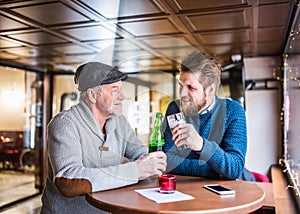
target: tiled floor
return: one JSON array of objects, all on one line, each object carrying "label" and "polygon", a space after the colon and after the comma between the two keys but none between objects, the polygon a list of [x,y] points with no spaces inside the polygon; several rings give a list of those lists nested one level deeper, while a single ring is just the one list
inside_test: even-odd
[{"label": "tiled floor", "polygon": [[2,211],[0,211],[1,214],[39,214],[41,209],[41,195],[38,195],[31,199],[29,199],[27,200],[12,206]]},{"label": "tiled floor", "polygon": [[25,173],[17,171],[11,170],[2,170],[0,173],[0,208],[4,205],[5,205],[20,199],[25,198],[31,195],[35,195],[38,191],[35,187],[35,178],[33,173],[31,172],[27,172]]},{"label": "tiled floor", "polygon": [[35,177],[33,172],[29,171],[23,172],[11,170],[1,170],[0,173],[0,214],[4,213],[6,214],[10,213],[31,214],[40,213],[41,201],[41,196],[39,195],[34,197],[8,207],[5,206],[19,200],[35,195],[39,192],[35,187]]}]

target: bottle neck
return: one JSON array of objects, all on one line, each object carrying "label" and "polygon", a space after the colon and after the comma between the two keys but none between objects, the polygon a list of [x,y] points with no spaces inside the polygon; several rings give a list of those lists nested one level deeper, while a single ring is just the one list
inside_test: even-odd
[{"label": "bottle neck", "polygon": [[161,125],[162,121],[161,123],[161,118],[156,118],[154,125],[154,130],[156,130],[160,129]]},{"label": "bottle neck", "polygon": [[158,113],[156,116],[154,123],[153,131],[152,132],[150,138],[149,146],[155,146],[164,144],[162,129],[161,130],[162,123],[162,119],[161,114]]}]

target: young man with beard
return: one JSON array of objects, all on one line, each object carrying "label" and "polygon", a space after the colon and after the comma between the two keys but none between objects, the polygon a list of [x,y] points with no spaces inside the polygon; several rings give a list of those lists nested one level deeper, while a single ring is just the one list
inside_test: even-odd
[{"label": "young man with beard", "polygon": [[179,80],[180,100],[172,101],[169,105],[166,112],[166,116],[183,111],[187,124],[179,124],[171,131],[165,119],[166,128],[164,133],[165,139],[165,145],[164,150],[167,155],[167,172],[182,175],[199,176],[219,178],[224,177],[228,179],[236,179],[238,178],[250,181],[254,181],[253,174],[244,168],[247,145],[247,135],[245,113],[243,108],[238,102],[228,99],[222,99],[215,95],[220,83],[221,66],[213,59],[210,59],[197,52],[193,52],[184,59],[179,69],[180,71]]},{"label": "young man with beard", "polygon": [[148,154],[148,150],[140,141],[137,137],[122,113],[122,102],[125,97],[122,90],[122,82],[127,76],[116,69],[107,65],[97,62],[90,62],[78,67],[75,76],[75,83],[77,83],[80,93],[80,103],[67,110],[62,112],[55,116],[50,122],[48,126],[47,146],[48,150],[48,175],[44,192],[42,198],[43,205],[41,213],[100,213],[104,213],[104,211],[95,208],[86,201],[85,194],[92,192],[101,191],[120,187],[136,183],[140,180],[148,177],[154,175],[160,176],[166,168],[166,155],[162,152],[156,152]]}]

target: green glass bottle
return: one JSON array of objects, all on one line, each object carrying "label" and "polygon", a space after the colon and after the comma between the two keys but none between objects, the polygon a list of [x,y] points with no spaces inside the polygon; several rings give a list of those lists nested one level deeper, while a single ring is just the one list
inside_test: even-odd
[{"label": "green glass bottle", "polygon": [[162,130],[162,113],[158,112],[156,114],[156,118],[155,118],[153,131],[151,134],[149,142],[149,152],[162,151],[163,151],[164,143],[164,136]]}]

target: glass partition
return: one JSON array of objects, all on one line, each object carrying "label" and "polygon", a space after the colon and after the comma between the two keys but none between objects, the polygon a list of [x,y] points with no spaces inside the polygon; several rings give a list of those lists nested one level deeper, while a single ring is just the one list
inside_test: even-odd
[{"label": "glass partition", "polygon": [[[145,73],[142,72],[138,74],[129,74],[129,78],[123,82],[123,90],[126,98],[123,102],[123,113],[141,141],[146,145],[148,144],[148,140],[151,129],[152,117],[156,111],[160,111],[164,114],[168,103],[172,100],[173,90],[173,80],[174,78],[172,74],[163,72]],[[56,74],[53,79],[53,91],[52,116],[54,116],[63,110],[68,109],[79,102],[79,97],[80,95],[76,85],[74,83],[74,75],[70,74],[60,75]],[[150,80],[156,79],[156,83],[151,82]]]},{"label": "glass partition", "polygon": [[0,66],[0,154],[0,208],[4,207],[19,200],[35,195],[41,191],[40,160],[40,146],[37,142],[41,139],[38,134],[42,126],[42,99],[40,91],[43,86],[39,74],[15,68]]},{"label": "glass partition", "polygon": [[53,87],[53,100],[52,107],[53,111],[52,114],[53,116],[57,114],[61,111],[67,109],[68,109],[73,105],[77,103],[78,103],[79,97],[79,93],[74,82],[74,76],[72,75],[56,75],[54,76]]},{"label": "glass partition", "polygon": [[[126,98],[123,102],[123,113],[136,133],[139,139],[146,145],[148,145],[149,134],[151,133],[151,128],[153,124],[153,117],[155,117],[155,112],[160,111],[164,115],[169,102],[174,99],[178,99],[179,97],[178,83],[176,78],[173,73],[171,73],[160,71],[154,71],[150,72],[142,72],[131,74],[129,72],[129,78],[123,82],[123,90]],[[79,92],[76,85],[74,83],[74,74],[56,74],[53,79],[53,100],[52,107],[53,111],[52,114],[53,116],[57,114],[61,111],[69,108],[79,102]],[[222,83],[220,88],[218,91],[218,95],[222,97],[230,97],[230,88],[228,78],[226,79],[222,78]],[[230,85],[237,85],[242,84],[242,80],[235,78],[235,84]],[[241,76],[241,70],[233,70],[234,73],[239,73]]]},{"label": "glass partition", "polygon": [[299,21],[299,14],[294,28],[293,30],[292,28],[286,49],[286,53],[284,57],[284,79],[283,83],[284,89],[284,98],[283,107],[284,111],[283,118],[284,123],[283,128],[283,150],[284,148],[283,158],[281,162],[288,177],[290,185],[289,186],[294,190],[296,201],[300,207],[300,139],[300,71],[300,43],[299,28],[300,30]]}]

